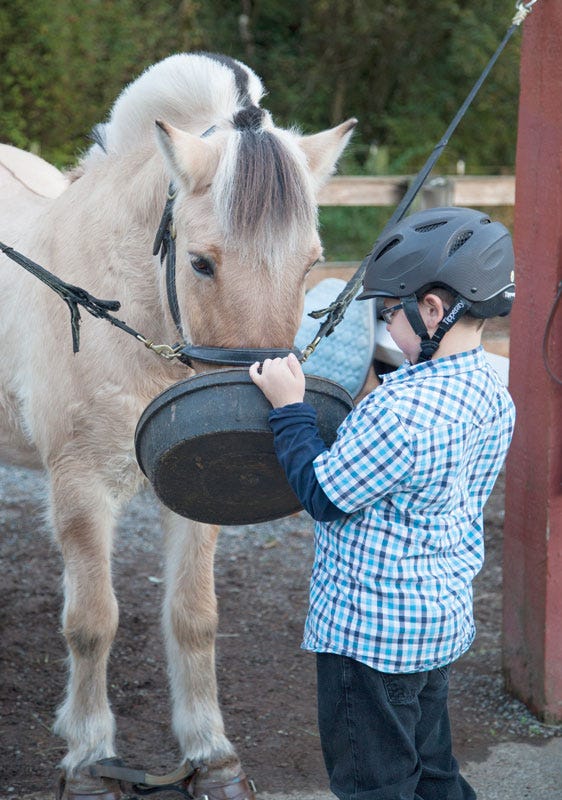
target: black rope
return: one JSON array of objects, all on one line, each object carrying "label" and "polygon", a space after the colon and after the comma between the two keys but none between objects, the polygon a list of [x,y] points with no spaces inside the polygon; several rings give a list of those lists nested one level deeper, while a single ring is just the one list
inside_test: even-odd
[{"label": "black rope", "polygon": [[[327,319],[321,325],[312,343],[305,348],[303,361],[309,356],[323,337],[330,335],[341,321],[349,305],[359,290],[372,254],[379,242],[395,224],[401,220],[413,202],[457,127],[510,39],[524,19],[515,17],[503,39],[464,101],[441,139],[435,147],[424,165],[411,184],[375,242],[371,251],[363,260],[358,269],[331,305],[324,309],[312,312],[308,315],[316,320],[327,315]],[[528,3],[524,8],[528,12],[534,3]],[[521,4],[517,4],[520,13],[522,13]]]},{"label": "black rope", "polygon": [[11,247],[0,242],[0,250],[8,257],[40,280],[58,294],[66,303],[70,310],[73,347],[73,353],[79,352],[80,338],[80,312],[78,306],[82,306],[92,316],[105,319],[115,326],[141,340],[144,339],[139,333],[122,321],[111,315],[108,311],[117,311],[121,307],[119,301],[113,300],[103,300],[95,297],[80,287],[65,282]]},{"label": "black rope", "polygon": [[549,314],[547,321],[543,338],[542,349],[543,362],[546,370],[550,378],[558,385],[562,385],[562,379],[556,375],[550,366],[549,361],[548,344],[552,326],[562,295],[562,280],[558,286],[558,290]]}]

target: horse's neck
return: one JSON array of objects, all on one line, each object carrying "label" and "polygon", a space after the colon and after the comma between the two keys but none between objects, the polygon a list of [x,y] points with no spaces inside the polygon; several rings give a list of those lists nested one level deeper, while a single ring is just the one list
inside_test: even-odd
[{"label": "horse's neck", "polygon": [[156,231],[166,199],[166,194],[169,181],[165,173],[161,157],[158,153],[141,151],[119,159],[107,159],[105,164],[101,163],[96,172],[96,180],[108,203],[103,209],[98,209],[99,213],[110,221],[110,227],[114,227],[116,218],[120,220],[125,232],[150,230],[152,236]]},{"label": "horse's neck", "polygon": [[44,218],[38,236],[51,242],[51,269],[65,280],[79,285],[96,296],[122,301],[123,312],[134,315],[128,320],[132,326],[144,324],[144,318],[151,318],[153,322],[162,320],[157,272],[152,247],[166,198],[167,180],[160,158],[130,155],[125,159],[108,159],[85,171],[53,204],[48,215]]}]

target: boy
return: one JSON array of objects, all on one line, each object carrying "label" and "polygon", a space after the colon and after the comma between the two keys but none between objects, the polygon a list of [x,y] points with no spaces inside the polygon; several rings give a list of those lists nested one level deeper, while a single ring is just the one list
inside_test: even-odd
[{"label": "boy", "polygon": [[315,559],[303,647],[317,653],[319,730],[331,789],[341,800],[473,800],[475,792],[460,774],[453,756],[447,702],[449,665],[468,649],[474,637],[472,580],[482,566],[484,554],[482,510],[506,456],[513,429],[514,407],[507,391],[489,365],[480,346],[484,318],[508,314],[514,298],[512,242],[507,228],[479,212],[461,208],[441,208],[415,213],[398,224],[378,243],[370,256],[361,297],[384,298],[381,313],[391,335],[408,360],[352,411],[339,429],[336,442],[328,450],[317,432],[314,409],[303,403],[305,380],[296,356],[252,365],[249,375],[274,406],[270,416],[277,455],[298,498],[315,519]]}]

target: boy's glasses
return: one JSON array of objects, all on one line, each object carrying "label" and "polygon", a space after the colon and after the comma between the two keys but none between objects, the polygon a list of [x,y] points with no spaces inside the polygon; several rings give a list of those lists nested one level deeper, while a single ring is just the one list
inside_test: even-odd
[{"label": "boy's glasses", "polygon": [[380,317],[388,326],[391,322],[393,317],[399,310],[403,308],[403,302],[389,307],[381,307],[379,314]]}]

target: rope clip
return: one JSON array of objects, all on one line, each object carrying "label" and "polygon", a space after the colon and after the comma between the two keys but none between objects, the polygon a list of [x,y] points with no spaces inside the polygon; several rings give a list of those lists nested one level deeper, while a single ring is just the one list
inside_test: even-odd
[{"label": "rope clip", "polygon": [[516,13],[512,21],[512,25],[518,26],[522,24],[531,11],[537,0],[528,0],[525,3],[524,0],[517,0],[516,5]]},{"label": "rope clip", "polygon": [[140,335],[137,338],[149,349],[166,359],[171,360],[179,357],[179,353],[182,345],[178,345],[174,347],[166,344],[154,344],[154,342],[146,339]]}]

